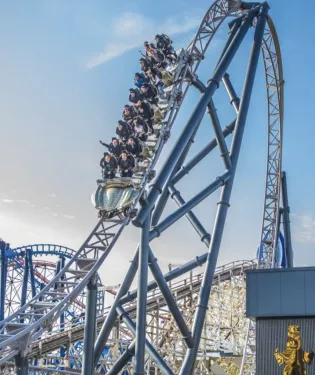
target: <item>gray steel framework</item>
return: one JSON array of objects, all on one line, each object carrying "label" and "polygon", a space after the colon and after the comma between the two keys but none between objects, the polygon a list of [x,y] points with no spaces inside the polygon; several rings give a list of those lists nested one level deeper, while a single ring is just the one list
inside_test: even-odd
[{"label": "gray steel framework", "polygon": [[[135,351],[133,344],[117,359],[116,368],[126,365],[130,357],[135,354],[138,374],[144,373],[145,351],[162,373],[173,374],[173,370],[144,334],[146,306],[143,302],[150,287],[158,285],[172,315],[182,333],[187,350],[180,372],[184,375],[192,373],[196,361],[218,255],[243,136],[259,54],[262,48],[265,67],[268,104],[268,159],[266,191],[262,235],[264,267],[273,267],[279,217],[283,99],[281,59],[276,35],[266,4],[217,0],[206,14],[194,40],[188,48],[178,71],[178,82],[173,89],[166,123],[163,130],[170,130],[178,112],[173,100],[181,89],[185,95],[191,83],[201,84],[195,80],[194,74],[220,24],[229,16],[237,17],[231,24],[231,32],[223,52],[198,104],[157,177],[147,197],[141,196],[141,207],[134,221],[135,226],[142,227],[142,240],[120,289],[96,340],[94,352],[94,364],[98,362],[102,350],[109,337],[119,315],[135,339]],[[130,218],[106,220],[102,218],[79,250],[58,274],[40,293],[1,323],[0,350],[2,357],[0,364],[8,361],[14,356],[22,364],[19,373],[24,373],[23,364],[28,354],[29,343],[46,335],[56,321],[79,293],[90,283],[112,249]],[[215,138],[208,147],[190,161],[191,168],[205,157],[217,145],[223,157],[225,172],[187,203],[173,185],[179,174],[187,174],[188,167],[180,169],[207,108],[210,112]],[[185,215],[209,248],[208,252],[196,261],[163,276],[148,243]],[[181,313],[176,307],[176,302],[166,282],[194,268],[196,264],[205,263],[206,268],[201,286],[199,300],[193,320],[191,333]],[[226,72],[248,30],[256,23],[254,40],[242,94],[238,102]],[[236,110],[236,120],[223,131],[215,114],[212,99],[222,79]],[[191,210],[221,186],[222,190],[212,234],[208,233]],[[138,268],[143,270],[148,263],[156,281],[146,286],[145,277],[141,277],[138,292],[132,292],[138,299],[138,309],[135,323],[122,305],[130,299],[128,292]],[[163,190],[168,189],[180,208],[163,220],[157,220],[151,231],[148,224],[152,209]],[[153,161],[142,182],[142,190],[146,186],[148,175],[154,166],[162,150],[166,138],[160,138]],[[95,325],[95,315],[88,312],[93,310],[92,297],[85,323]],[[231,147],[229,152],[224,138],[234,130]],[[93,329],[85,332],[87,346],[93,341]],[[91,366],[87,365],[85,375],[93,373]],[[84,353],[89,353],[90,347],[85,346]],[[266,242],[266,233],[272,239]],[[118,371],[110,369],[113,375]]]},{"label": "gray steel framework", "polygon": [[[217,360],[217,356],[232,355],[237,357],[241,354],[244,342],[246,322],[245,313],[245,283],[246,271],[256,267],[256,261],[238,261],[217,268],[215,275],[207,315],[207,321],[204,328],[202,343],[202,352],[198,354],[198,369],[202,370],[202,374],[211,374],[208,353],[213,353],[212,362]],[[62,369],[68,373],[74,373],[82,368],[82,361],[81,352],[77,352],[75,347],[77,342],[83,341],[84,329],[84,321],[79,324],[60,333],[56,327],[49,336],[31,344],[29,355],[32,365],[28,368],[36,370],[36,374],[43,373],[53,373],[57,374],[62,373]],[[167,309],[166,302],[158,287],[148,292],[147,310],[148,318],[147,333],[151,342],[155,343],[168,362],[174,362],[176,369],[180,367],[180,359],[184,354],[181,349],[183,344],[182,335],[177,329],[177,324],[172,315]],[[190,317],[194,315],[203,275],[190,272],[187,278],[173,282],[171,290],[174,296],[178,306],[189,326],[191,325]],[[132,340],[123,323],[118,325],[119,333],[111,336],[107,346],[109,350],[106,356],[101,356],[96,373],[102,373],[102,369],[107,368],[109,372],[115,370],[114,363],[118,357],[120,348],[125,348]],[[135,298],[125,305],[125,309],[133,320],[136,316],[137,302]],[[62,360],[58,354],[60,346],[67,348],[67,354]],[[97,331],[99,331],[104,320],[103,316],[97,318]],[[228,358],[221,358],[220,367],[228,365]],[[9,365],[3,369],[5,375],[10,374],[9,370],[13,365]],[[146,357],[146,369],[153,366],[152,362]],[[133,364],[129,362],[127,368],[132,372]],[[104,310],[104,317],[108,315],[108,309]],[[43,366],[41,372],[37,369],[39,365]],[[39,358],[38,363],[33,363],[35,358]],[[69,362],[73,363],[70,369]]]}]

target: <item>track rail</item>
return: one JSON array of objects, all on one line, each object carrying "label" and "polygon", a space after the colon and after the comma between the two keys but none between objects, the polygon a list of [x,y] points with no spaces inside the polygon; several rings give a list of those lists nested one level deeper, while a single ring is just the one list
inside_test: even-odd
[{"label": "track rail", "polygon": [[29,245],[28,245],[11,249],[8,250],[7,253],[8,258],[19,256],[23,255],[26,251],[26,250],[30,249],[32,250],[32,254],[36,256],[41,255],[53,255],[65,257],[69,259],[73,257],[76,252],[75,250],[64,246],[53,244],[31,244]]},{"label": "track rail", "polygon": [[[0,353],[3,357],[0,363],[7,361],[19,351],[23,355],[27,355],[29,343],[35,341],[44,335],[63,312],[83,290],[99,269],[116,243],[125,226],[129,224],[129,218],[105,220],[102,218],[79,250],[72,257],[60,273],[35,297],[24,306],[0,323]],[[265,32],[263,40],[263,55],[267,88],[268,112],[268,150],[266,188],[261,241],[260,265],[266,268],[274,266],[274,256],[277,240],[278,214],[280,190],[283,113],[283,83],[281,57],[278,40],[271,18],[267,18],[268,27]],[[172,128],[180,107],[174,105],[175,98],[181,90],[184,98],[190,86],[190,77],[196,72],[200,63],[205,57],[206,51],[218,29],[224,20],[230,17],[236,17],[246,13],[259,3],[246,4],[242,2],[226,0],[217,0],[209,9],[204,18],[193,41],[182,56],[176,75],[178,83],[174,84],[170,101],[167,107],[167,113],[161,136],[157,142],[154,158],[142,180],[139,191],[144,191],[148,181],[149,174],[156,164],[164,146],[165,142],[163,134]],[[60,296],[51,297],[50,293],[55,284],[60,284]],[[22,317],[26,324],[18,325]],[[142,194],[133,204],[134,209]]]}]

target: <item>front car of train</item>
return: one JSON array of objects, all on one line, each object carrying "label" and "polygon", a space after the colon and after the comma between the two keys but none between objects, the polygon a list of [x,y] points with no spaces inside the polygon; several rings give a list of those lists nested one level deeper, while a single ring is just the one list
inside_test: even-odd
[{"label": "front car of train", "polygon": [[126,216],[128,216],[130,208],[135,201],[140,195],[140,186],[141,180],[134,178],[125,177],[121,178],[107,179],[97,180],[98,187],[96,191],[92,196],[92,202],[95,207],[99,212],[99,216],[112,217],[123,213]]}]

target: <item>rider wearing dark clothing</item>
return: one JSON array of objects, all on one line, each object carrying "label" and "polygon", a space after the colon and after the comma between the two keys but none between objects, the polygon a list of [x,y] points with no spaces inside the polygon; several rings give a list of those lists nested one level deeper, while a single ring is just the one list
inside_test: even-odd
[{"label": "rider wearing dark clothing", "polygon": [[154,111],[150,105],[150,104],[143,101],[139,103],[137,103],[137,109],[139,113],[144,119],[147,123],[148,127],[152,130],[153,133],[153,125]]},{"label": "rider wearing dark clothing", "polygon": [[125,122],[131,126],[132,126],[133,121],[136,116],[137,116],[137,112],[133,106],[125,105],[124,108],[123,114],[122,116]]},{"label": "rider wearing dark clothing", "polygon": [[135,166],[135,161],[133,156],[129,154],[124,151],[121,155],[118,162],[121,177],[132,177],[133,173],[133,170]]},{"label": "rider wearing dark clothing", "polygon": [[128,124],[121,120],[119,120],[118,123],[116,130],[116,134],[118,135],[120,141],[124,143],[127,142],[128,139],[130,135],[130,129]]},{"label": "rider wearing dark clothing", "polygon": [[142,73],[143,71],[145,75],[146,73],[146,71],[151,67],[153,67],[153,64],[145,58],[141,58],[140,61],[140,62]]},{"label": "rider wearing dark clothing", "polygon": [[114,155],[117,159],[118,158],[123,150],[123,144],[120,144],[117,138],[113,136],[112,141],[110,144],[107,144],[103,142],[100,140],[100,143],[108,149],[110,153]]},{"label": "rider wearing dark clothing", "polygon": [[114,156],[107,153],[104,153],[104,157],[101,159],[100,164],[103,170],[103,178],[107,179],[111,179],[115,177],[118,165],[116,158]]},{"label": "rider wearing dark clothing", "polygon": [[126,151],[127,151],[135,157],[139,157],[142,151],[142,146],[140,142],[137,138],[133,137],[129,137],[128,141],[126,145]]},{"label": "rider wearing dark clothing", "polygon": [[159,100],[157,96],[158,95],[158,91],[157,90],[153,85],[149,84],[143,84],[141,88],[141,92],[142,92],[146,100],[151,104],[157,105]]},{"label": "rider wearing dark clothing", "polygon": [[138,102],[138,101],[143,99],[143,96],[141,92],[137,89],[132,88],[128,90],[130,91],[129,97],[129,101],[132,103],[134,103]]},{"label": "rider wearing dark clothing", "polygon": [[165,67],[165,62],[164,64],[165,58],[165,56],[161,50],[157,49],[155,45],[151,43],[148,48],[147,53],[150,59],[150,60],[153,64],[154,65],[158,66]]},{"label": "rider wearing dark clothing", "polygon": [[177,56],[172,45],[172,41],[167,35],[163,34],[161,35],[156,35],[155,39],[157,44],[157,48],[161,50],[165,56],[167,58],[173,61],[176,60]]},{"label": "rider wearing dark clothing", "polygon": [[159,34],[155,36],[156,44],[158,49],[162,50],[162,52],[167,51],[174,48],[172,46],[172,41],[168,36],[164,34],[160,35]]}]

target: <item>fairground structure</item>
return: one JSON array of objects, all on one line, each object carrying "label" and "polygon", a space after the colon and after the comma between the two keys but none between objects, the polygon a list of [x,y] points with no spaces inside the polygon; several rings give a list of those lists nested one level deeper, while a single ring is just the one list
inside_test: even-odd
[{"label": "fairground structure", "polygon": [[[281,166],[284,104],[282,64],[279,43],[267,3],[247,3],[239,1],[216,0],[206,13],[192,42],[178,53],[179,59],[173,70],[174,77],[168,101],[165,105],[160,135],[155,141],[151,140],[152,160],[141,176],[134,199],[125,214],[109,215],[102,212],[98,221],[78,251],[55,245],[34,245],[16,249],[1,241],[0,306],[0,362],[1,374],[96,374],[184,374],[255,374],[255,326],[245,318],[245,285],[246,271],[253,268],[293,267],[293,262],[286,178]],[[260,56],[263,61],[267,102],[267,130],[268,134],[266,179],[262,221],[257,258],[252,261],[239,261],[217,268],[218,258],[244,134],[248,111]],[[156,257],[155,239],[172,230],[173,224],[185,217],[197,234],[195,238],[205,246],[205,252],[187,263],[170,268],[169,273],[163,274]],[[128,224],[141,232],[141,240],[131,260],[129,269],[119,286],[103,287],[98,274],[100,267],[106,267],[106,259],[115,249],[122,233]],[[186,201],[178,188],[178,184],[187,174],[217,148],[220,156],[217,163],[222,166],[222,173],[192,198]],[[188,90],[198,90],[201,98],[185,124],[177,124],[172,136],[176,138],[172,149],[159,171],[154,169],[179,112],[184,104]],[[251,35],[252,43],[242,91],[238,96],[232,82],[233,75],[229,68],[245,38]],[[196,74],[200,63],[207,65],[207,50],[211,50],[213,39],[222,23],[229,22],[229,31],[225,45],[217,62],[209,65],[209,80],[203,83]],[[209,222],[204,226],[192,210],[217,190],[221,191],[211,232]],[[204,148],[186,161],[193,141],[205,116],[209,118],[215,136]],[[227,91],[226,102],[235,110],[235,119],[223,128],[215,107],[215,94],[220,85]],[[178,205],[172,213],[162,216],[170,198]],[[105,306],[104,301],[107,292],[114,296],[110,306]],[[130,289],[138,273],[138,288]],[[154,280],[148,281],[149,268]],[[180,94],[182,99],[179,105],[176,99]],[[179,247],[186,246],[178,238]],[[281,257],[276,251],[281,246]],[[202,266],[203,270],[198,273],[196,269]]]}]

